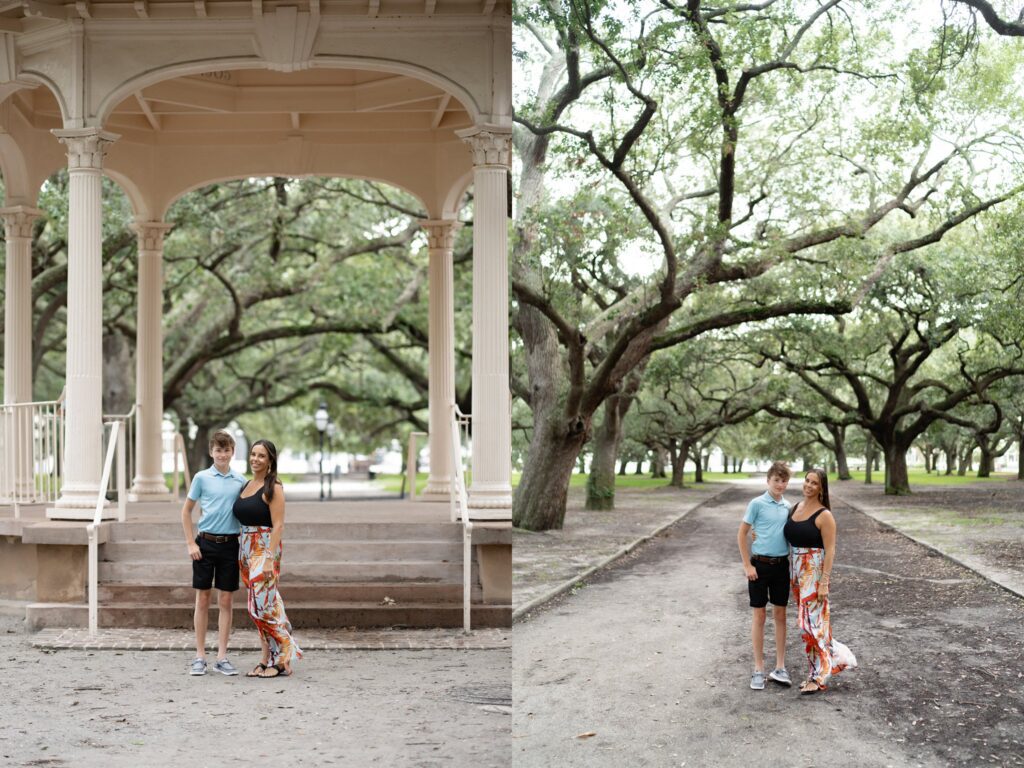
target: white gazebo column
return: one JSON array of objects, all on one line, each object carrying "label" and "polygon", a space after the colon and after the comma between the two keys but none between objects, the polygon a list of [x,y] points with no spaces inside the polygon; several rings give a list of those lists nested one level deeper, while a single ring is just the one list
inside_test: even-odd
[{"label": "white gazebo column", "polygon": [[429,357],[429,430],[430,472],[424,495],[425,500],[449,501],[452,477],[450,409],[455,400],[454,298],[453,251],[455,234],[461,224],[454,220],[421,220],[421,225],[428,235],[429,253],[429,312],[428,335]]},{"label": "white gazebo column", "polygon": [[[13,206],[0,209],[4,224],[6,240],[4,355],[4,404],[26,403],[32,401],[32,335],[31,251],[33,223],[42,212],[26,206]],[[23,500],[34,496],[31,454],[32,450],[31,415],[27,408],[18,411],[5,421],[5,446],[17,446],[11,453],[14,488],[17,497]]]},{"label": "white gazebo column", "polygon": [[103,158],[108,145],[120,137],[95,128],[52,131],[67,148],[69,182],[67,338],[66,366],[64,471],[62,491],[55,508],[46,512],[49,518],[91,519],[98,498],[103,457],[102,392],[102,172]]},{"label": "white gazebo column", "polygon": [[164,235],[173,225],[160,222],[136,222],[134,226],[139,244],[137,311],[136,374],[136,471],[129,497],[135,501],[151,501],[168,500],[170,496],[162,471],[163,374],[162,357],[162,268]]},{"label": "white gazebo column", "polygon": [[474,162],[473,285],[472,400],[472,481],[469,504],[475,510],[495,510],[495,513],[475,512],[473,516],[506,518],[510,513],[512,502],[511,475],[511,431],[508,353],[508,315],[507,174],[510,163],[511,135],[508,131],[477,127],[458,133],[472,149]]}]

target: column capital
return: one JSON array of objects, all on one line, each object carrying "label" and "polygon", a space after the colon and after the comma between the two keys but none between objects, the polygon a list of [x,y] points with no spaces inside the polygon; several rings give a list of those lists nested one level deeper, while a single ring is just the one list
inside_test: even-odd
[{"label": "column capital", "polygon": [[0,208],[0,216],[7,231],[7,238],[32,238],[33,224],[38,217],[45,214],[42,210],[22,205]]},{"label": "column capital", "polygon": [[149,252],[162,251],[164,236],[173,228],[175,224],[157,221],[141,221],[137,220],[132,223],[131,227],[138,237],[140,252]]},{"label": "column capital", "polygon": [[103,163],[103,158],[109,145],[120,138],[119,134],[111,133],[98,128],[84,128],[80,129],[55,129],[50,132],[67,147],[68,166],[69,170],[101,170]]},{"label": "column capital", "polygon": [[470,147],[473,154],[474,166],[495,166],[507,169],[511,164],[511,144],[512,136],[510,131],[490,126],[476,126],[455,132]]},{"label": "column capital", "polygon": [[418,222],[428,236],[428,245],[431,250],[440,249],[450,250],[454,248],[455,235],[463,225],[460,221],[453,219],[440,219],[436,220],[422,219]]}]

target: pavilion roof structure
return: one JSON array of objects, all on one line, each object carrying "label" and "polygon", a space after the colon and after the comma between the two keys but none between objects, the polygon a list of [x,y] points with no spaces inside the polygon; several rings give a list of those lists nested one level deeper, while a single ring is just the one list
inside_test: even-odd
[{"label": "pavilion roof structure", "polygon": [[441,18],[471,14],[490,15],[496,12],[508,12],[511,4],[506,0],[287,0],[283,2],[272,0],[101,0],[17,0],[0,4],[0,31],[22,32],[39,20],[68,20],[73,19],[106,20],[140,19],[179,20],[212,18],[225,20],[257,17],[273,12],[279,7],[291,7],[313,14],[326,16],[378,18],[400,16],[437,17]]}]

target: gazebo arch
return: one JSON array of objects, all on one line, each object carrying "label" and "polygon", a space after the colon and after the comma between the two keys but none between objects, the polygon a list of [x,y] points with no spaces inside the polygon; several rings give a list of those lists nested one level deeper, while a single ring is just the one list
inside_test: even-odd
[{"label": "gazebo arch", "polygon": [[[432,84],[458,99],[468,112],[474,124],[481,121],[484,114],[471,94],[457,82],[426,68],[398,60],[358,57],[337,56],[318,59],[309,68],[374,71],[405,76]],[[115,88],[101,100],[96,118],[97,124],[102,125],[111,112],[119,103],[139,89],[164,81],[187,75],[201,75],[209,72],[251,69],[270,69],[266,62],[253,60],[249,58],[229,60],[218,58],[172,64],[139,75]]]}]

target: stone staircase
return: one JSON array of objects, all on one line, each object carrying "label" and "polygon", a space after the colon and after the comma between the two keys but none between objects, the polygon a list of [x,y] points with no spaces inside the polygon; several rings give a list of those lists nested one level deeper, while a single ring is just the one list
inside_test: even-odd
[{"label": "stone staircase", "polygon": [[[280,588],[290,621],[296,629],[342,627],[462,627],[462,527],[452,523],[289,522],[285,531]],[[110,523],[99,551],[99,623],[101,627],[139,627],[192,628],[195,591],[191,587],[191,564],[186,558],[180,523]],[[28,605],[26,619],[29,628],[88,626],[87,604],[36,603]],[[474,554],[472,623],[474,627],[503,627],[511,625],[511,605],[484,604]],[[245,588],[241,585],[234,602],[234,626],[238,628],[252,625],[246,610]],[[210,609],[210,630],[216,630],[216,605]]]}]

